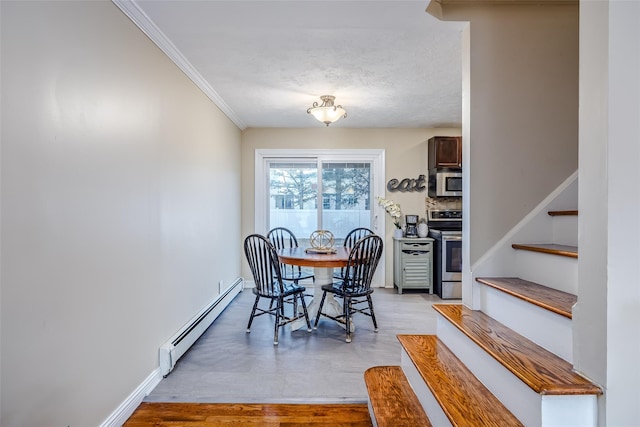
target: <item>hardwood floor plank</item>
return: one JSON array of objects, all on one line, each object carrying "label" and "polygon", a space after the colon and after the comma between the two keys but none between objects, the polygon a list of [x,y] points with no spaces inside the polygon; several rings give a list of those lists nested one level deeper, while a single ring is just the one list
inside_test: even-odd
[{"label": "hardwood floor plank", "polygon": [[372,426],[367,404],[246,404],[238,403],[234,404],[214,403],[167,403],[143,402],[126,422],[123,427],[161,426],[165,427],[236,426],[247,425],[284,427],[305,426],[319,426],[368,427]]},{"label": "hardwood floor plank", "polygon": [[378,366],[367,369],[364,375],[371,405],[377,427],[431,427],[432,425],[400,366]]}]

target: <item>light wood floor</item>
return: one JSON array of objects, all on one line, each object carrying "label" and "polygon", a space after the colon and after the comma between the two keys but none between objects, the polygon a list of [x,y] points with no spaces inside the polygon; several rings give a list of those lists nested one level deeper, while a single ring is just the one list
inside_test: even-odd
[{"label": "light wood floor", "polygon": [[246,333],[246,325],[255,298],[249,288],[241,292],[206,332],[178,362],[174,370],[158,384],[144,402],[248,403],[312,403],[367,403],[367,392],[362,375],[371,366],[400,365],[402,349],[397,334],[433,334],[436,330],[436,312],[431,308],[431,304],[442,302],[437,296],[409,290],[400,295],[394,289],[376,289],[372,296],[380,332],[375,333],[370,317],[356,314],[353,319],[356,326],[352,344],[345,343],[345,332],[337,323],[325,318],[321,319],[318,329],[309,334],[305,328],[292,332],[288,327],[282,328],[278,347],[273,345],[273,318],[262,316],[254,320],[250,334]]},{"label": "light wood floor", "polygon": [[317,330],[307,334],[305,329],[292,332],[286,328],[281,331],[279,346],[273,346],[273,320],[265,317],[256,319],[248,335],[245,329],[254,298],[249,289],[241,293],[185,355],[180,360],[171,374],[160,382],[126,423],[124,427],[157,426],[166,427],[257,426],[310,427],[331,426],[372,427],[367,405],[367,393],[363,373],[371,366],[401,364],[401,348],[396,335],[435,333],[436,315],[430,304],[441,301],[437,296],[408,291],[400,295],[393,289],[376,289],[373,298],[380,331],[375,334],[370,317],[355,315],[354,320],[357,327],[352,344],[345,343],[344,329],[323,318]]},{"label": "light wood floor", "polygon": [[249,404],[199,403],[167,403],[143,402],[124,425],[124,427],[146,427],[150,426],[165,427],[190,427],[245,426],[284,427],[311,426],[352,427],[373,427],[369,414],[367,404]]}]

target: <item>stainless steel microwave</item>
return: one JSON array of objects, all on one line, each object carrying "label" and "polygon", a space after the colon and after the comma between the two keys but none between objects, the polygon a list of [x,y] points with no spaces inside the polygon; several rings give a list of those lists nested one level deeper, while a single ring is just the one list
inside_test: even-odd
[{"label": "stainless steel microwave", "polygon": [[462,172],[444,171],[435,169],[429,172],[429,186],[428,191],[429,197],[462,197]]}]

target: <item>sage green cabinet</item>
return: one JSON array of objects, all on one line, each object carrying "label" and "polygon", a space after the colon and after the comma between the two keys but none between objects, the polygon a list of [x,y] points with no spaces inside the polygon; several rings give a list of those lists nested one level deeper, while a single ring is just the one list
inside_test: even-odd
[{"label": "sage green cabinet", "polygon": [[398,289],[398,293],[402,295],[403,289],[428,289],[429,294],[433,294],[433,254],[434,240],[431,238],[397,238],[393,237],[394,251],[394,284]]}]

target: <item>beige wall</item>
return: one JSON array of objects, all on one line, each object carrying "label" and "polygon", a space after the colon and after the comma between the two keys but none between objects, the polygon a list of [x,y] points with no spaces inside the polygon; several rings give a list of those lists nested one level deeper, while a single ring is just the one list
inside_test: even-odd
[{"label": "beige wall", "polygon": [[[460,135],[460,129],[342,129],[338,127],[324,127],[318,123],[318,128],[302,129],[248,129],[242,133],[242,187],[243,201],[242,230],[243,236],[253,233],[255,221],[254,184],[254,162],[256,149],[274,149],[278,148],[313,149],[385,149],[386,173],[385,183],[394,178],[416,178],[421,174],[427,175],[427,140],[434,135]],[[385,196],[400,204],[403,214],[412,214],[425,215],[425,200],[427,196],[426,192],[386,192]],[[391,237],[393,224],[387,214],[385,218],[387,237],[385,244],[385,282],[386,286],[393,286],[392,251]],[[242,275],[251,279],[251,274],[245,262]]]},{"label": "beige wall", "polygon": [[445,21],[469,21],[470,52],[469,65],[469,91],[464,96],[469,116],[468,122],[463,124],[467,156],[465,164],[468,181],[466,192],[469,196],[466,228],[469,233],[469,267],[570,175],[578,168],[578,5],[459,5],[445,5],[442,11]]},{"label": "beige wall", "polygon": [[158,348],[217,293],[220,279],[227,283],[240,275],[240,132],[154,44],[111,2],[1,2],[2,82],[1,176],[2,182],[1,363],[2,426],[99,426],[158,366]]}]

